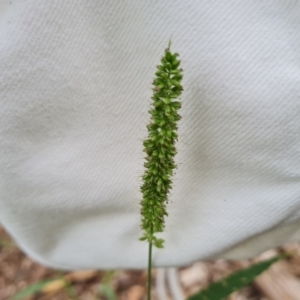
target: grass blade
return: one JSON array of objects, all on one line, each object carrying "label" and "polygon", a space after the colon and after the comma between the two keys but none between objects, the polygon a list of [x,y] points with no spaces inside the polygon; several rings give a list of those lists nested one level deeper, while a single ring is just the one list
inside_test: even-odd
[{"label": "grass blade", "polygon": [[212,284],[207,288],[196,294],[195,294],[188,298],[188,300],[221,300],[227,297],[232,293],[246,286],[252,282],[255,278],[270,267],[274,263],[286,256],[282,255],[281,256],[277,256],[271,259],[254,264],[245,269],[237,271],[226,278],[222,280],[216,282]]},{"label": "grass blade", "polygon": [[53,279],[49,279],[47,280],[41,281],[31,285],[27,287],[9,299],[10,300],[19,300],[24,299],[30,296],[32,296],[40,292],[43,288],[46,285],[50,282],[54,280]]}]

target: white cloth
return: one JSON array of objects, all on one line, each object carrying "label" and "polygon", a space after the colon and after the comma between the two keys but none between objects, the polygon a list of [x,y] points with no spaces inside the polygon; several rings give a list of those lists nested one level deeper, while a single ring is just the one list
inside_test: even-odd
[{"label": "white cloth", "polygon": [[182,104],[177,157],[178,168],[168,206],[169,216],[166,220],[166,231],[161,235],[165,240],[165,249],[154,251],[154,266],[180,266],[201,259],[220,257],[238,258],[251,256],[269,248],[290,241],[300,240],[300,5],[297,1],[209,1],[180,0],[155,1],[1,0],[0,7],[0,221],[29,256],[44,264],[63,269],[96,268],[146,268],[148,243],[137,240],[141,235],[140,223],[141,177],[143,169],[142,141],[145,137],[155,69],[172,36],[172,50],[179,53],[184,71]]}]

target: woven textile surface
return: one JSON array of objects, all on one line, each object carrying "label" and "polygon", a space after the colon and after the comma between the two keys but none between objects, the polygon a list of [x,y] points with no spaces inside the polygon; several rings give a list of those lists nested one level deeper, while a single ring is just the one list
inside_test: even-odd
[{"label": "woven textile surface", "polygon": [[165,249],[153,251],[154,266],[180,266],[199,260],[219,257],[234,258],[249,257],[269,248],[290,241],[300,241],[300,3],[296,1],[170,1],[149,1],[9,0],[1,0],[0,6],[0,221],[27,254],[43,264],[62,269],[95,268],[146,268],[148,243],[140,242],[140,190],[143,162],[142,141],[145,137],[155,69],[172,36],[172,50],[179,53],[184,72],[181,117],[176,161],[178,165],[168,206],[169,214],[166,220]]}]

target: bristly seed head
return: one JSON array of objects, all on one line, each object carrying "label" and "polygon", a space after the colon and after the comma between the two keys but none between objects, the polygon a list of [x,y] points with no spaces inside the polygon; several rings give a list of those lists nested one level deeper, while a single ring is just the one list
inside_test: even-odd
[{"label": "bristly seed head", "polygon": [[171,54],[170,49],[170,42],[161,61],[161,65],[157,66],[156,78],[153,82],[153,101],[152,106],[149,112],[151,119],[150,123],[147,127],[148,131],[148,137],[143,143],[146,155],[145,170],[143,177],[142,175],[143,183],[141,190],[143,197],[141,204],[142,223],[141,227],[145,233],[140,240],[146,240],[152,243],[159,248],[163,247],[163,239],[155,237],[156,233],[163,232],[164,228],[164,216],[167,216],[166,205],[168,202],[168,194],[171,189],[173,171],[176,166],[174,161],[174,157],[176,153],[175,143],[178,137],[177,132],[177,123],[181,118],[177,111],[181,108],[181,103],[175,100],[181,95],[183,89],[181,85],[182,75],[182,70],[179,66],[178,53]]}]

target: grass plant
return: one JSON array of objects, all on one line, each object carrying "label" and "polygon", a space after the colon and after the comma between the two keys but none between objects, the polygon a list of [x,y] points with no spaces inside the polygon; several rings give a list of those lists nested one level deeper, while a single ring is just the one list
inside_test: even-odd
[{"label": "grass plant", "polygon": [[146,155],[144,164],[145,170],[143,177],[143,183],[141,190],[143,197],[141,204],[142,223],[141,227],[144,233],[140,240],[145,240],[149,242],[148,259],[148,288],[147,297],[151,300],[151,280],[152,258],[152,246],[159,248],[163,247],[164,240],[156,236],[157,233],[162,233],[165,227],[164,218],[168,215],[166,205],[168,202],[168,194],[172,186],[172,176],[176,165],[174,161],[174,157],[177,152],[175,145],[178,137],[177,132],[178,127],[177,123],[181,118],[177,111],[181,108],[181,104],[177,99],[181,94],[183,89],[181,83],[183,77],[178,54],[170,51],[171,41],[164,54],[161,60],[161,64],[157,66],[156,76],[153,82],[153,88],[152,105],[149,111],[150,117],[150,122],[147,126],[148,132],[148,137],[143,143]]}]

